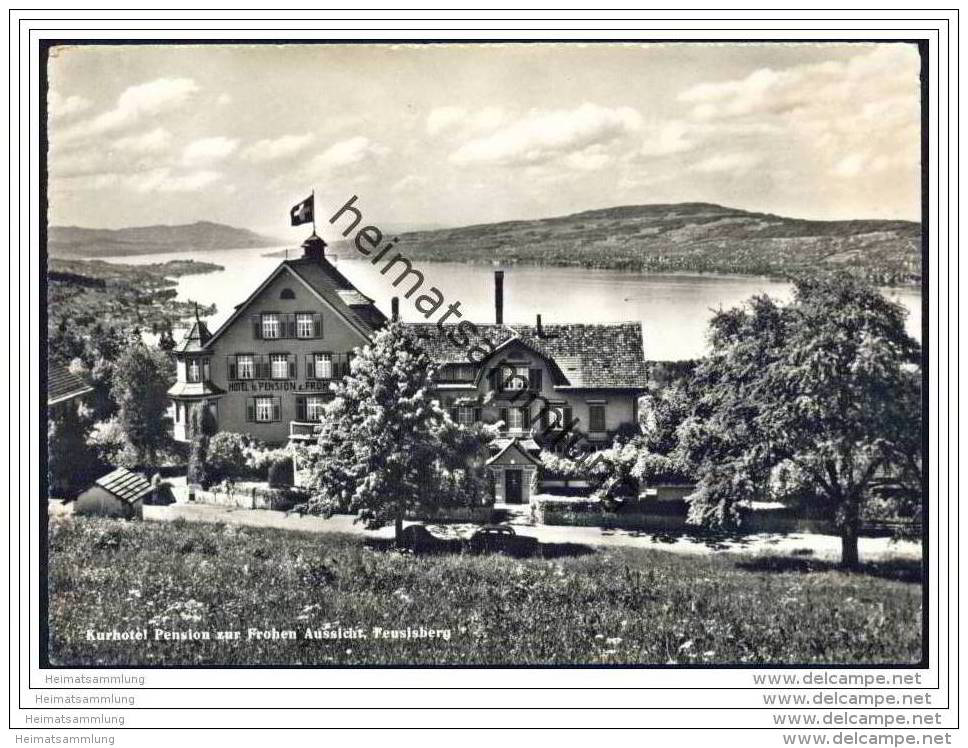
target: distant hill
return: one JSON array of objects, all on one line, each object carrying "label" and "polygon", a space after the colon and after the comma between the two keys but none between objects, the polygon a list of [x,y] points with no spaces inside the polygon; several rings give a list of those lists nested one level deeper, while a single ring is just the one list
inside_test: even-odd
[{"label": "distant hill", "polygon": [[[746,211],[705,203],[683,203],[616,207],[545,219],[514,221],[402,234],[397,249],[412,259],[503,264],[526,263],[659,272],[707,272],[781,276],[807,268],[853,268],[874,282],[887,285],[918,284],[921,276],[921,227],[915,222],[884,220],[812,221]],[[350,241],[334,242],[333,251],[345,257],[356,253]]]},{"label": "distant hill", "polygon": [[111,256],[126,256],[164,252],[180,252],[189,253],[208,250],[269,247],[283,245],[283,240],[267,237],[248,230],[211,222],[202,221],[184,225],[162,225],[116,229],[92,229],[73,226],[51,226],[48,231],[48,254],[53,257],[88,258]]}]

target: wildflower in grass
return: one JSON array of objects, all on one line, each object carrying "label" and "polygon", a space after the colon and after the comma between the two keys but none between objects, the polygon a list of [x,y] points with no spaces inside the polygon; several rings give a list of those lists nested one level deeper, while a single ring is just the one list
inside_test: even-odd
[{"label": "wildflower in grass", "polygon": [[606,645],[614,647],[622,643],[622,638],[618,637],[614,637],[606,639]]},{"label": "wildflower in grass", "polygon": [[304,607],[301,613],[297,618],[297,620],[308,620],[313,612],[320,609],[321,606],[318,604],[311,604]]}]

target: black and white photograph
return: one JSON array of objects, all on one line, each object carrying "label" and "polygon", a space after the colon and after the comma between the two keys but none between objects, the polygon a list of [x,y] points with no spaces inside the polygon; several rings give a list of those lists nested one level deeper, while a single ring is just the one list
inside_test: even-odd
[{"label": "black and white photograph", "polygon": [[927,492],[927,46],[924,42],[860,37],[816,40],[364,41],[67,40],[43,42],[40,54],[42,428],[40,658],[43,668],[586,668],[927,667]]}]

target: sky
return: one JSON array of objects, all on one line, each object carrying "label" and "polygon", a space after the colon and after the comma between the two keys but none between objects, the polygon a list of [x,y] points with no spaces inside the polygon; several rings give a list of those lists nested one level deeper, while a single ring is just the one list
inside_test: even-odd
[{"label": "sky", "polygon": [[809,219],[920,219],[920,146],[919,59],[916,46],[903,44],[574,44],[306,45],[227,45],[87,46],[54,48],[49,61],[49,223],[104,228],[209,220],[246,228],[289,240],[306,233],[289,227],[288,209],[315,190],[319,225],[354,194],[366,221],[378,225],[458,225],[553,216],[620,205],[697,201]]}]

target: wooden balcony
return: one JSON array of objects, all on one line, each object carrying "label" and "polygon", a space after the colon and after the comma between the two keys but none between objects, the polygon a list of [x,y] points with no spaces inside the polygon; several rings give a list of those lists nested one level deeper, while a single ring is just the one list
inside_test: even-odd
[{"label": "wooden balcony", "polygon": [[289,440],[301,443],[314,443],[318,438],[320,428],[320,424],[316,422],[290,421]]}]

